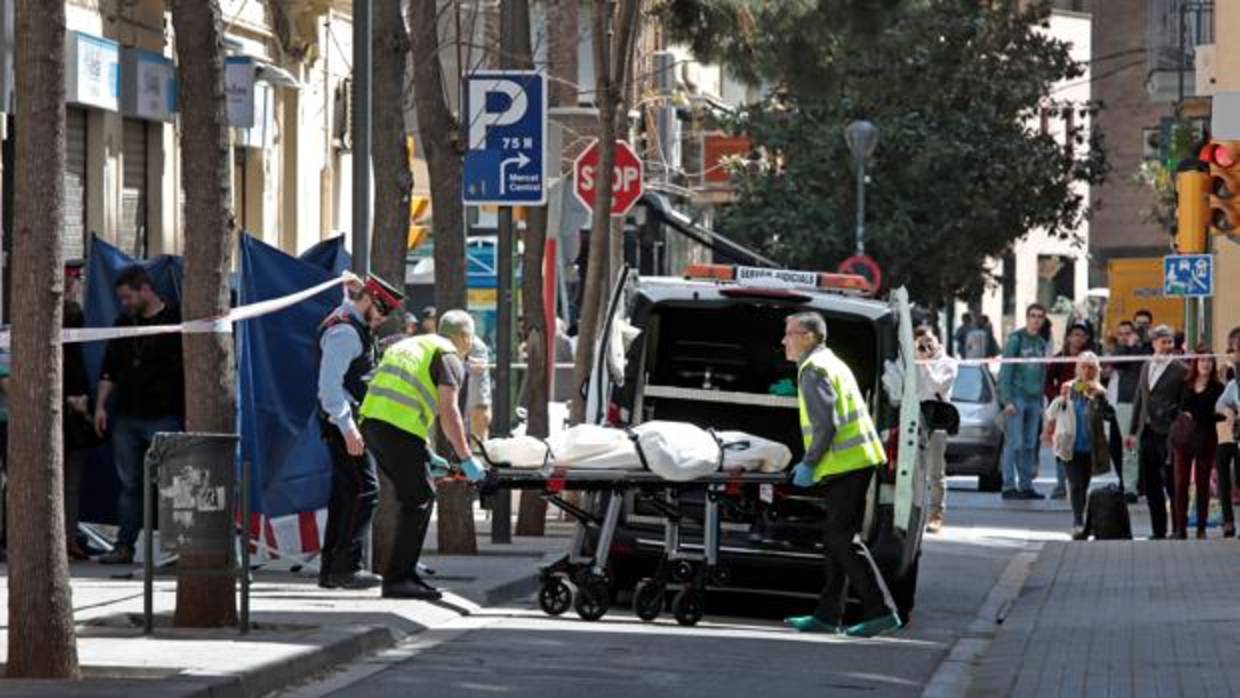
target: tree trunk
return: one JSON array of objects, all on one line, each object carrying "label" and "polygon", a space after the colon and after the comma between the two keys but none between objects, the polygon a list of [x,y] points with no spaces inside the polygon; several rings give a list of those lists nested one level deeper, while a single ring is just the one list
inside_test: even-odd
[{"label": "tree trunk", "polygon": [[473,517],[472,490],[467,482],[460,480],[443,480],[437,484],[437,504],[439,520],[437,535],[438,554],[474,555],[478,553],[476,530]]},{"label": "tree trunk", "polygon": [[[528,209],[525,219],[522,289],[523,336],[527,350],[526,401],[528,435],[542,437],[549,436],[548,410],[550,363],[547,351],[548,330],[543,299],[543,268],[548,215],[547,206]],[[538,492],[525,490],[521,493],[515,534],[526,536],[544,535],[547,504]],[[534,66],[531,43],[531,18],[528,0],[512,0],[518,30],[512,42],[515,68],[531,70]],[[552,23],[556,18],[548,14],[548,26],[562,28]],[[554,30],[550,34],[562,33]]]},{"label": "tree trunk", "polygon": [[[415,0],[410,3],[409,20],[413,65],[413,79],[419,138],[428,166],[433,224],[435,283],[435,303],[440,312],[450,309],[465,309],[467,305],[463,205],[461,198],[462,156],[458,123],[446,101],[442,66],[439,56],[438,3],[433,0]],[[473,554],[477,551],[469,488],[443,484],[438,489],[439,553],[444,554]]]},{"label": "tree trunk", "polygon": [[[373,107],[374,146],[372,153],[375,182],[374,224],[370,268],[374,273],[398,288],[403,288],[413,180],[409,164],[405,123],[406,87],[406,69],[410,45],[399,0],[375,3],[373,46]],[[398,318],[399,325],[403,326],[403,318]]]},{"label": "tree trunk", "polygon": [[63,289],[63,250],[60,236],[64,221],[65,113],[65,4],[42,0],[20,0],[16,5],[16,87],[18,103],[15,167],[16,182],[12,268],[13,307],[28,310],[14,313],[11,338],[12,374],[8,388],[11,413],[7,460],[9,514],[7,527],[9,596],[7,676],[11,678],[78,678],[79,671],[65,535],[63,503],[62,385],[61,332]]},{"label": "tree trunk", "polygon": [[[543,294],[543,266],[546,235],[547,207],[529,209],[527,214],[524,241],[522,292],[523,299],[524,335],[527,351],[527,381],[526,385],[527,435],[544,438],[549,435],[549,420],[548,411],[550,363],[554,360],[547,353],[547,329]],[[524,489],[521,494],[516,530],[518,536],[540,536],[544,534],[547,504],[538,492]]]},{"label": "tree trunk", "polygon": [[[229,165],[230,149],[225,97],[222,22],[218,0],[172,0],[172,17],[176,40],[180,100],[182,184],[185,195],[185,261],[183,314],[188,320],[222,315],[229,310],[229,276],[235,239],[234,225],[229,210]],[[194,397],[186,403],[186,427],[190,432],[236,433],[235,373],[232,335],[221,333],[186,334],[183,338],[186,394]],[[179,627],[213,627],[236,624],[235,580],[227,577],[189,576],[178,578],[174,624]],[[179,562],[187,567],[228,567],[228,555],[183,555]],[[234,467],[232,462],[211,464],[222,469]]]},{"label": "tree trunk", "polygon": [[548,71],[550,78],[550,105],[558,107],[577,106],[578,92],[577,80],[578,74],[578,53],[581,40],[578,26],[579,20],[580,0],[547,0],[547,15]]},{"label": "tree trunk", "polygon": [[580,387],[587,384],[595,358],[595,344],[599,329],[599,317],[602,304],[604,279],[607,275],[607,258],[610,247],[611,211],[613,192],[614,145],[619,97],[618,87],[613,81],[612,18],[609,9],[612,3],[602,0],[594,0],[592,31],[597,105],[600,123],[600,154],[589,242],[589,253],[583,300],[578,323],[579,329],[573,384],[579,388],[572,405],[571,418],[574,424],[585,421],[587,397],[581,395]]}]

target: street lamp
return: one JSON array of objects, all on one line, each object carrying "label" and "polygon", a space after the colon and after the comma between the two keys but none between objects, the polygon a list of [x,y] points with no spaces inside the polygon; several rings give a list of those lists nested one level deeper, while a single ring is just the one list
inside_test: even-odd
[{"label": "street lamp", "polygon": [[856,255],[864,255],[865,183],[866,164],[877,146],[879,133],[878,128],[867,120],[853,121],[846,127],[844,135],[846,143],[856,165],[857,195],[856,242]]}]

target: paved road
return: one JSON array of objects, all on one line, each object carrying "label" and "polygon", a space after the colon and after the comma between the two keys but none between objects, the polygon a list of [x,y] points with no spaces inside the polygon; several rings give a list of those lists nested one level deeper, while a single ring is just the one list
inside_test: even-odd
[{"label": "paved road", "polygon": [[[486,611],[414,638],[408,646],[350,667],[343,672],[286,694],[303,698],[315,696],[518,696],[603,698],[640,695],[701,696],[759,695],[767,697],[862,693],[879,696],[919,696],[958,640],[968,635],[989,595],[1015,555],[1047,540],[1066,540],[1070,522],[1065,502],[1002,503],[996,495],[976,493],[973,479],[952,479],[947,527],[941,536],[926,536],[917,605],[912,625],[892,638],[861,640],[799,635],[783,628],[769,608],[753,605],[743,617],[711,617],[695,628],[683,629],[669,619],[646,625],[625,612],[614,611],[599,623],[584,623],[573,617],[547,619],[530,602]],[[1039,483],[1047,492],[1054,482]]]}]

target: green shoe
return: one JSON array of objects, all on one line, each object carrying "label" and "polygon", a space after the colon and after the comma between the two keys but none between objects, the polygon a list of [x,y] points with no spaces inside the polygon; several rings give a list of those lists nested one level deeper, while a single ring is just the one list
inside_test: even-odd
[{"label": "green shoe", "polygon": [[785,618],[784,623],[800,632],[808,632],[832,634],[839,634],[842,629],[838,626],[832,625],[825,623],[810,614],[809,616],[802,616]]},{"label": "green shoe", "polygon": [[888,632],[897,630],[903,626],[897,614],[893,613],[875,618],[850,627],[844,632],[851,637],[875,637]]}]

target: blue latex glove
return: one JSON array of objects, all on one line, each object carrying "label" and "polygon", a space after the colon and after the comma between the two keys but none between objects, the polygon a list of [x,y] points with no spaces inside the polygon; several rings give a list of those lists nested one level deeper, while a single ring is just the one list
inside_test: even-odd
[{"label": "blue latex glove", "polygon": [[813,475],[813,468],[805,463],[800,463],[792,470],[792,485],[802,488],[809,488],[814,484]]},{"label": "blue latex glove", "polygon": [[468,480],[472,482],[477,482],[483,480],[486,474],[486,470],[472,456],[461,461],[458,466]]},{"label": "blue latex glove", "polygon": [[446,477],[449,473],[450,469],[450,465],[448,461],[442,457],[432,452],[429,459],[430,471],[432,477],[436,479]]}]

